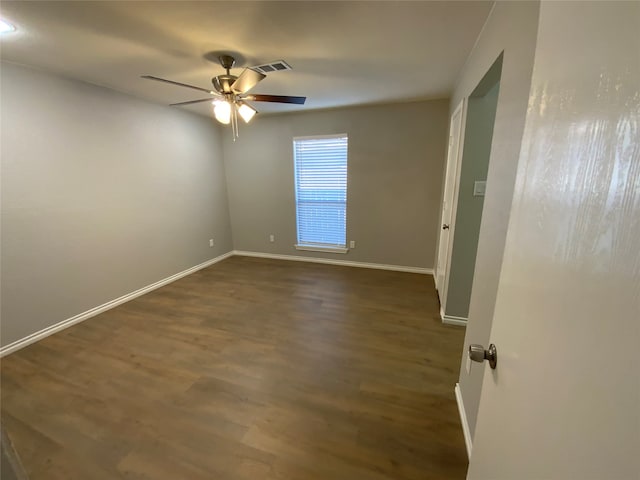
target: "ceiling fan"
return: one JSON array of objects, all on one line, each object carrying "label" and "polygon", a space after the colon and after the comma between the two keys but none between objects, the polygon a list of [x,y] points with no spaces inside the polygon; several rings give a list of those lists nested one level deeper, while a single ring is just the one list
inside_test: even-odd
[{"label": "ceiling fan", "polygon": [[226,73],[212,78],[213,90],[148,75],[143,75],[142,78],[158,81],[206,92],[214,97],[169,104],[173,106],[179,106],[211,101],[214,106],[214,114],[216,119],[223,124],[231,123],[234,139],[238,138],[238,126],[237,119],[238,113],[247,124],[258,111],[246,101],[283,103],[303,105],[307,97],[258,94],[247,94],[251,89],[267,76],[263,72],[291,69],[285,62],[281,61],[276,64],[245,68],[239,76],[231,75],[230,70],[235,65],[235,59],[229,55],[222,55],[218,58]]}]

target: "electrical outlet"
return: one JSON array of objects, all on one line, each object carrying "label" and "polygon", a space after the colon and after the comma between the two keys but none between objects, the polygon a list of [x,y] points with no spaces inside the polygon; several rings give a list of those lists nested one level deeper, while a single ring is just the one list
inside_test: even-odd
[{"label": "electrical outlet", "polygon": [[214,239],[210,239],[209,242],[209,246],[212,247],[214,246]]},{"label": "electrical outlet", "polygon": [[275,237],[272,233],[269,237],[269,241],[272,243],[276,242],[275,241]]},{"label": "electrical outlet", "polygon": [[350,248],[355,248],[356,246],[356,242],[352,240],[351,242],[350,240]]}]

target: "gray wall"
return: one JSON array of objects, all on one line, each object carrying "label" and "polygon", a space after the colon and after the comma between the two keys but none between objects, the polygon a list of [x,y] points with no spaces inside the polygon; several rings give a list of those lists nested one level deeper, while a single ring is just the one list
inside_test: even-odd
[{"label": "gray wall", "polygon": [[471,432],[475,432],[475,426],[485,365],[474,364],[470,375],[466,374],[465,365],[466,352],[470,343],[488,344],[489,339],[514,187],[516,171],[527,109],[537,34],[539,2],[496,2],[481,34],[459,77],[450,105],[451,114],[464,97],[468,97],[502,52],[504,52],[500,88],[487,181],[487,187],[480,230],[471,298],[459,380],[462,397]]},{"label": "gray wall", "polygon": [[[267,117],[248,125],[241,125],[240,140],[233,142],[229,133],[224,135],[223,142],[235,249],[239,250],[329,258],[339,260],[433,268],[440,202],[442,172],[446,151],[448,100],[350,108]],[[349,137],[347,229],[347,241],[356,240],[356,248],[345,254],[327,254],[295,250],[296,226],[292,147],[293,136],[347,133]],[[274,234],[276,241],[269,244],[269,234]]]},{"label": "gray wall", "polygon": [[[23,337],[231,250],[232,244],[221,143],[218,130],[210,120],[178,110],[152,104],[102,88],[9,64],[3,62],[1,72],[1,108],[2,214],[1,249],[2,298],[1,345],[6,345]],[[215,238],[216,246],[209,249],[208,238]]]},{"label": "gray wall", "polygon": [[467,318],[469,309],[479,234],[483,209],[484,197],[473,195],[475,181],[486,181],[489,162],[499,88],[497,83],[484,97],[470,97],[468,102],[463,153],[459,184],[456,216],[445,311],[448,316]]}]

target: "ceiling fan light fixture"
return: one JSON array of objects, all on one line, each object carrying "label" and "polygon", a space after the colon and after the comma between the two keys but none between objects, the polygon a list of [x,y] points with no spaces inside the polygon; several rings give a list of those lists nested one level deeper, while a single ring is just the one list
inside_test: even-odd
[{"label": "ceiling fan light fixture", "polygon": [[257,112],[256,110],[247,104],[246,103],[242,103],[238,108],[238,112],[243,119],[245,123],[249,123],[252,118],[254,117]]},{"label": "ceiling fan light fixture", "polygon": [[225,124],[229,124],[231,120],[231,104],[226,101],[214,101],[214,114],[216,119],[221,123]]},{"label": "ceiling fan light fixture", "polygon": [[16,31],[16,27],[7,21],[3,19],[0,19],[0,34],[2,34]]}]

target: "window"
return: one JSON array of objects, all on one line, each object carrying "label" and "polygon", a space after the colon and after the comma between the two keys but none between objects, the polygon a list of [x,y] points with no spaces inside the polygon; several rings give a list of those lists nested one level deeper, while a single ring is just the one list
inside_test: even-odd
[{"label": "window", "polygon": [[326,251],[338,253],[346,253],[347,152],[348,148],[348,136],[342,135],[307,137],[298,137],[293,140],[295,179],[297,227],[297,249],[303,250]]}]

